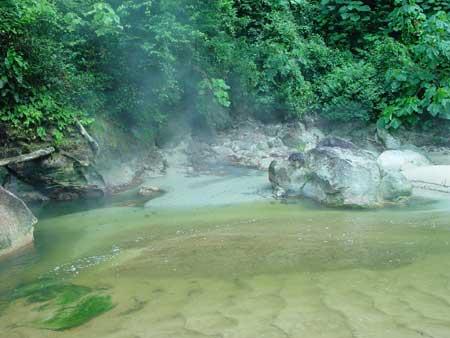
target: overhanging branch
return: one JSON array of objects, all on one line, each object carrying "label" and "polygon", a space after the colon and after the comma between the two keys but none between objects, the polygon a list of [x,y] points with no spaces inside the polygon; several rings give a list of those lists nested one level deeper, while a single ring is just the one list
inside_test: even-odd
[{"label": "overhanging branch", "polygon": [[8,158],[2,159],[0,159],[0,166],[7,166],[12,164],[16,164],[20,163],[37,159],[42,157],[47,156],[55,152],[55,148],[51,147],[40,149],[39,150],[26,154]]}]

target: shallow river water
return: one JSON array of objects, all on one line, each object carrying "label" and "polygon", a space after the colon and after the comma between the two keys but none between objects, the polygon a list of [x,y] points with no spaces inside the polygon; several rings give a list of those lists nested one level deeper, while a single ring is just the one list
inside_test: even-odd
[{"label": "shallow river water", "polygon": [[[209,198],[203,194],[204,205],[196,204],[184,209],[169,203],[166,207],[161,199],[154,207],[150,201],[145,208],[138,203],[111,203],[95,209],[53,207],[42,215],[36,230],[35,247],[0,263],[0,338],[70,337],[97,338],[105,337],[116,338],[326,338],[450,338],[450,201],[444,199],[419,199],[408,206],[371,211],[326,209],[304,201],[282,203],[266,199],[262,193],[253,201],[242,199],[228,191],[230,203],[207,203]],[[82,290],[108,297],[112,303],[108,310],[72,328],[54,330],[52,316],[62,307],[66,312],[75,307],[73,300],[65,302],[41,292],[40,298],[23,292],[23,287],[49,281],[75,286],[80,298],[87,297]],[[213,182],[228,188],[234,184],[251,190],[255,187],[244,179],[228,185],[218,179]],[[220,201],[220,189],[205,184]],[[195,185],[201,187],[201,179],[197,178]]]}]

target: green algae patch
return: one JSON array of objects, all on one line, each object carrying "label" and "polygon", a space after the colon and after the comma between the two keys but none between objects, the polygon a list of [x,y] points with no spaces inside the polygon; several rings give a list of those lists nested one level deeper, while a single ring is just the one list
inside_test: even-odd
[{"label": "green algae patch", "polygon": [[96,317],[110,310],[114,307],[110,296],[106,295],[91,295],[84,298],[74,305],[60,308],[51,318],[41,322],[38,326],[47,329],[57,331],[62,331],[82,325]]},{"label": "green algae patch", "polygon": [[12,301],[24,299],[26,304],[37,305],[31,310],[35,312],[42,312],[37,320],[33,321],[30,325],[40,328],[58,331],[66,330],[75,327],[79,326],[108,311],[113,308],[111,296],[97,293],[100,291],[87,287],[50,279],[41,279],[34,282],[22,285],[16,288],[9,298]]},{"label": "green algae patch", "polygon": [[92,292],[91,288],[86,287],[73,284],[67,284],[48,279],[44,279],[33,283],[23,285],[16,288],[12,296],[13,299],[25,298],[28,303],[39,303],[53,301],[57,304],[62,305],[70,304],[71,303]]},{"label": "green algae patch", "polygon": [[11,299],[14,300],[25,298],[29,303],[33,303],[44,302],[53,299],[58,295],[56,290],[60,284],[56,281],[47,279],[43,279],[35,282],[20,285],[12,292]]}]

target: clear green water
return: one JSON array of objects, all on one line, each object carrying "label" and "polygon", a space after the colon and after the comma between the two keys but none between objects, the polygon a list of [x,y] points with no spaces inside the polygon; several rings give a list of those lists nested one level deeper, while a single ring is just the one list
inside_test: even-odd
[{"label": "clear green water", "polygon": [[[191,209],[161,209],[143,208],[135,203],[115,203],[91,210],[57,207],[44,215],[36,230],[35,248],[0,264],[0,338],[60,337],[163,338],[264,338],[321,338],[422,337],[450,338],[450,201],[443,201],[421,203],[402,208],[368,211],[323,209],[308,203],[284,204],[267,201]],[[59,304],[65,304],[63,316],[78,309],[69,303],[75,297],[89,297],[84,294],[92,294],[111,298],[112,307],[75,327],[60,331],[51,330]],[[17,296],[20,287],[43,279],[77,286],[74,290],[51,301],[41,298],[34,302]]]}]

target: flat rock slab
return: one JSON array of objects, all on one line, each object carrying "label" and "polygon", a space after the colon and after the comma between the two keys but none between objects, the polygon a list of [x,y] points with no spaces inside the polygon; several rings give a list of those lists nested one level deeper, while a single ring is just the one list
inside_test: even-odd
[{"label": "flat rock slab", "polygon": [[435,165],[431,166],[426,166],[407,169],[403,171],[403,173],[409,181],[410,180],[414,187],[429,190],[450,193],[450,165]]},{"label": "flat rock slab", "polygon": [[427,157],[431,160],[433,164],[438,165],[449,165],[450,163],[450,150],[449,148],[445,148],[441,150],[436,150],[427,152]]}]

